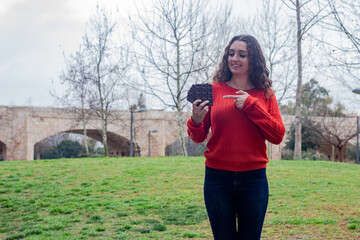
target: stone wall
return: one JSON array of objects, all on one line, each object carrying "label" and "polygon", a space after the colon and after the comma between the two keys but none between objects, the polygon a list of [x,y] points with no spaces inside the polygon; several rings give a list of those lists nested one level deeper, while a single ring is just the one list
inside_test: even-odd
[{"label": "stone wall", "polygon": [[[83,133],[82,126],[69,109],[34,107],[16,107],[0,106],[0,159],[11,160],[32,160],[34,153],[34,145],[40,141],[52,135],[63,132]],[[133,138],[141,150],[141,156],[148,156],[148,135],[149,131],[157,130],[157,133],[151,133],[151,156],[165,156],[165,147],[173,143],[178,139],[179,133],[177,122],[177,113],[161,111],[150,110],[145,112],[133,113],[133,125],[134,127]],[[108,127],[109,145],[114,152],[128,156],[130,143],[130,112],[122,111],[115,112],[116,118],[109,119]],[[286,130],[286,134],[283,141],[280,145],[274,145],[267,142],[268,150],[268,155],[270,159],[281,159],[281,150],[284,148],[287,136],[287,132],[294,121],[294,116],[283,115],[283,119]],[[95,118],[90,120],[87,125],[88,131],[87,135],[101,142],[101,135],[98,129],[101,129],[101,122]],[[190,116],[190,113],[186,113],[182,118],[185,123]],[[357,119],[345,119],[349,122],[348,124],[353,126],[353,122]],[[185,136],[187,136],[186,126],[184,130]],[[356,138],[351,141],[354,143]]]},{"label": "stone wall", "polygon": [[[34,145],[38,142],[52,135],[63,132],[68,132],[81,133],[83,128],[80,122],[75,118],[71,112],[65,109],[34,107],[14,107],[0,106],[0,158],[8,160],[32,160],[34,153]],[[151,110],[133,114],[133,128],[134,126],[133,138],[141,149],[141,156],[147,156],[148,152],[148,131],[157,130],[157,132],[151,134],[151,152],[152,156],[165,156],[165,147],[175,141],[177,137],[178,130],[176,122],[176,114],[169,112]],[[115,114],[116,118],[109,119],[108,126],[109,143],[112,143],[112,149],[117,152],[126,148],[128,154],[130,143],[130,112],[120,111]],[[87,125],[88,130],[95,134],[94,139],[101,141],[101,136],[98,129],[101,129],[101,122],[97,119],[91,119]],[[185,114],[184,118],[186,121],[190,114]]]}]

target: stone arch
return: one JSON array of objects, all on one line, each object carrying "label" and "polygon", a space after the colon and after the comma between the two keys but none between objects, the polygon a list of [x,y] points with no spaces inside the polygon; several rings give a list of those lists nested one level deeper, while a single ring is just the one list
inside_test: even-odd
[{"label": "stone arch", "polygon": [[6,159],[6,144],[1,141],[0,142],[0,161],[2,161]]},{"label": "stone arch", "polygon": [[[6,160],[34,160],[34,145],[39,142],[48,137],[59,133],[69,131],[73,129],[83,129],[82,124],[74,116],[69,109],[42,107],[0,107],[0,141],[4,143],[6,147]],[[142,113],[138,113],[134,119],[134,126],[140,121],[142,121],[141,126],[138,130],[136,141],[138,146],[133,146],[134,154],[138,155],[136,150],[140,147],[142,156],[147,156],[149,150],[148,131],[158,130],[157,134],[151,134],[151,156],[165,156],[165,146],[172,143],[178,137],[177,120],[177,116],[176,112],[166,112],[162,110],[149,110]],[[131,115],[129,111],[118,111],[113,114],[119,117],[111,120],[108,125],[109,136],[113,133],[124,137],[119,139],[110,137],[109,142],[113,149],[119,142],[127,145],[130,151],[130,121]],[[101,122],[98,118],[94,117],[89,120],[88,125],[90,128],[97,129],[101,128]],[[111,144],[111,139],[117,139],[115,144]],[[123,155],[129,155],[126,150]],[[11,115],[11,121],[7,120]],[[184,119],[189,118],[184,115]],[[117,152],[112,152],[116,155]]]},{"label": "stone arch", "polygon": [[[129,156],[130,154],[130,140],[122,136],[110,131],[107,132],[108,144],[109,149],[110,147],[110,151],[109,155],[112,156]],[[100,142],[102,142],[102,137],[101,132],[97,129],[88,129],[87,132],[87,136]],[[70,129],[72,130],[61,131],[47,136],[34,143],[35,148],[36,144],[51,136],[61,133],[72,133],[77,134],[84,135],[83,130],[84,129]],[[134,156],[140,156],[141,150],[140,146],[136,144],[133,144],[134,154]]]},{"label": "stone arch", "polygon": [[[122,136],[108,130],[107,135],[108,147],[111,149],[110,154],[110,156],[129,156],[130,154],[130,140]],[[102,137],[101,132],[97,129],[88,129],[87,132],[87,136],[96,140],[100,142],[102,142]],[[133,143],[134,155],[136,156],[140,156],[141,149],[140,146]],[[83,129],[77,129],[73,130],[69,130],[65,132],[74,133],[75,133],[83,135]]]}]

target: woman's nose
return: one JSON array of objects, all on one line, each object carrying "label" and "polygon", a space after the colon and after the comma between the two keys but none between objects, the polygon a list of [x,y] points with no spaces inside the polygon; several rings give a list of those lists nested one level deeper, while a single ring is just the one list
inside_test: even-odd
[{"label": "woman's nose", "polygon": [[240,56],[236,54],[232,56],[231,55],[231,59],[239,60],[240,58]]}]

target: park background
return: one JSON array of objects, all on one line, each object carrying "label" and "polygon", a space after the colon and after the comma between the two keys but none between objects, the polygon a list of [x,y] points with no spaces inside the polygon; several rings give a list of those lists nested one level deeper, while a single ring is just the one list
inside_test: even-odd
[{"label": "park background", "polygon": [[[76,136],[61,133],[44,139],[45,149],[53,152],[56,160],[1,162],[0,202],[1,206],[0,239],[79,239],[149,239],[178,239],[185,238],[210,239],[211,235],[202,200],[203,157],[125,158],[108,156],[112,149],[106,149],[106,119],[116,119],[113,113],[119,110],[136,113],[146,110],[178,112],[179,138],[176,149],[168,150],[168,155],[201,155],[205,148],[202,144],[191,151],[183,134],[185,118],[191,109],[185,98],[191,84],[209,82],[220,58],[224,47],[233,35],[244,33],[255,35],[263,49],[282,115],[300,114],[303,126],[287,128],[287,151],[282,154],[283,159],[296,161],[269,161],[269,179],[273,191],[263,238],[273,239],[358,239],[360,228],[358,171],[355,140],[358,131],[359,97],[352,90],[359,88],[359,3],[354,0],[341,1],[327,0],[299,1],[286,0],[276,1],[226,1],[217,2],[189,1],[117,2],[113,1],[89,2],[27,0],[11,1],[3,0],[0,9],[1,58],[0,63],[0,103],[7,108],[44,106],[76,110],[70,112],[78,117],[80,123],[95,117],[102,123],[98,130],[104,137],[101,144]],[[64,145],[75,147],[80,145],[75,155],[64,153]],[[302,131],[302,138],[296,140],[296,133]],[[93,146],[93,151],[84,151],[85,147]],[[293,152],[300,145],[300,155]],[[136,156],[137,144],[132,145]],[[80,9],[82,14],[75,14]]]},{"label": "park background", "polygon": [[[103,137],[104,153],[107,154],[107,131],[106,130],[108,118],[116,118],[113,113],[117,110],[136,112],[146,110],[176,111],[178,114],[177,122],[182,155],[187,155],[184,124],[192,106],[186,101],[186,94],[192,84],[210,82],[213,71],[216,69],[224,47],[234,34],[247,33],[255,36],[260,42],[267,60],[270,76],[283,115],[295,115],[295,118],[303,121],[295,121],[294,130],[295,143],[286,146],[290,151],[294,151],[293,158],[301,158],[303,150],[314,155],[314,150],[333,160],[352,159],[355,151],[356,116],[358,115],[359,96],[351,92],[359,86],[358,4],[355,0],[337,2],[333,0],[285,1],[154,1],[150,3],[103,1],[86,3],[33,0],[32,1],[2,1],[0,17],[5,20],[0,25],[3,53],[0,63],[1,88],[0,101],[6,106],[48,106],[74,109],[74,113],[83,123],[86,136],[86,119],[96,117],[102,122],[98,127]],[[349,123],[335,125],[336,117],[353,118],[351,127]],[[323,119],[314,124],[307,119],[319,117]],[[317,133],[315,136],[307,136],[306,130]],[[339,132],[341,129],[351,129],[345,133]],[[288,159],[292,152],[284,153]],[[310,145],[301,143],[310,140]],[[9,142],[2,144],[3,150]],[[314,142],[314,139],[321,139],[321,142]],[[32,19],[31,24],[27,24],[28,19]]]}]

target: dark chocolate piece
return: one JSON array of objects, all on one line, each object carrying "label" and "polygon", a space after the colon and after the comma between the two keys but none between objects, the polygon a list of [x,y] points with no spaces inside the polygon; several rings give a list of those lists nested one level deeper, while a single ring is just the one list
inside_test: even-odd
[{"label": "dark chocolate piece", "polygon": [[[209,103],[206,105],[212,106],[213,104],[213,100],[212,85],[210,84],[194,84],[190,89],[188,92],[187,99],[188,101],[192,103],[196,100],[198,99],[203,100],[200,102],[203,102],[207,100],[209,100]],[[199,102],[198,106],[200,104]]]}]

